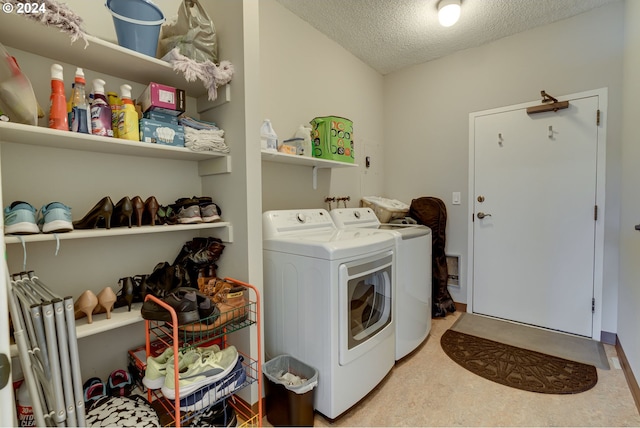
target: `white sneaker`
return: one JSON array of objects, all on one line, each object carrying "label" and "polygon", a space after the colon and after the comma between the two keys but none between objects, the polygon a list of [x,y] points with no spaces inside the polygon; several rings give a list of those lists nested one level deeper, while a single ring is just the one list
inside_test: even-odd
[{"label": "white sneaker", "polygon": [[[181,371],[179,375],[179,388],[181,396],[186,396],[205,386],[217,381],[225,377],[232,371],[238,360],[238,352],[234,346],[230,346],[222,350],[203,353],[192,363],[187,367],[186,371]],[[164,396],[170,399],[175,399],[175,385],[173,365],[168,365],[164,384],[162,387],[162,392]]]}]

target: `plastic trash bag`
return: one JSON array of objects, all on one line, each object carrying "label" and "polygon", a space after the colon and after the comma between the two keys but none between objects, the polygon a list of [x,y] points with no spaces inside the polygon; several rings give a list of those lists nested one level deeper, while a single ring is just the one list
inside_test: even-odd
[{"label": "plastic trash bag", "polygon": [[20,69],[14,58],[4,48],[0,43],[0,111],[10,119],[8,121],[32,125],[37,125],[38,115],[38,104],[30,81]]},{"label": "plastic trash bag", "polygon": [[181,55],[197,62],[203,62],[207,60],[218,64],[218,53],[217,38],[214,24],[198,0],[183,0],[179,8],[177,16],[173,20],[162,25],[158,45],[158,57],[162,58],[175,48],[178,47]]},{"label": "plastic trash bag", "polygon": [[[273,383],[283,385],[286,389],[298,394],[303,394],[313,389],[318,383],[318,373],[316,369],[296,359],[289,355],[280,355],[270,360],[263,364],[263,374]],[[292,378],[296,380],[292,385]]]}]

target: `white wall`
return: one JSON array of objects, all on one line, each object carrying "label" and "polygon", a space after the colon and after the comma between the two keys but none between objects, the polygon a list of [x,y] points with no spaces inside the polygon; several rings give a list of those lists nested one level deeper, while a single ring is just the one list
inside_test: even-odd
[{"label": "white wall", "polygon": [[[300,124],[308,124],[314,117],[334,115],[351,119],[354,124],[355,160],[359,167],[318,171],[318,189],[313,191],[311,168],[266,162],[262,166],[263,209],[324,208],[324,196],[351,196],[350,206],[357,206],[361,195],[377,195],[382,189],[382,163],[381,149],[384,128],[382,76],[331,40],[273,0],[260,0],[260,48],[261,110],[263,117],[271,120],[280,140],[291,138]],[[372,155],[372,167],[367,171],[364,166],[364,153]]]},{"label": "white wall", "polygon": [[638,285],[640,281],[640,264],[637,259],[640,254],[640,232],[634,231],[634,226],[640,223],[640,201],[638,187],[640,180],[640,146],[638,142],[638,119],[640,115],[640,82],[638,78],[640,74],[640,1],[627,1],[625,8],[625,44],[623,113],[622,154],[622,171],[620,247],[620,286],[618,304],[618,337],[633,371],[636,379],[640,378],[640,339],[638,335],[638,325],[640,325],[640,289]]},{"label": "white wall", "polygon": [[[541,89],[558,96],[606,87],[609,89],[605,245],[605,276],[602,326],[604,331],[615,332],[618,279],[618,251],[621,105],[622,85],[623,3],[617,2],[568,19],[499,40],[483,46],[459,52],[447,57],[409,68],[385,76],[384,192],[386,196],[408,201],[419,196],[437,196],[447,204],[448,217],[447,232],[447,252],[461,254],[465,264],[467,259],[468,183],[468,116],[472,112],[538,100]],[[454,300],[463,303],[467,302],[467,278],[463,277],[461,287],[449,287]],[[462,191],[462,204],[453,206],[450,200],[454,191]]]}]

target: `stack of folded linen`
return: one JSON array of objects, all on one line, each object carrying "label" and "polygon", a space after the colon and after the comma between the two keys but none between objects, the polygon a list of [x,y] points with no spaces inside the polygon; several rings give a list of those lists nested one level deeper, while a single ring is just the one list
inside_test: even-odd
[{"label": "stack of folded linen", "polygon": [[230,151],[224,140],[224,131],[218,128],[214,123],[198,120],[186,116],[179,119],[179,123],[184,126],[185,142],[185,147],[195,151],[215,151],[225,153]]}]

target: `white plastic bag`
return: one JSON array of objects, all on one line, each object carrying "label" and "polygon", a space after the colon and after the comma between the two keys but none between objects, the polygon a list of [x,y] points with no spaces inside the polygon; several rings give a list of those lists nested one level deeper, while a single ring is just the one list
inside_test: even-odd
[{"label": "white plastic bag", "polygon": [[183,0],[178,11],[177,17],[173,20],[162,25],[158,45],[158,57],[162,58],[177,46],[181,55],[197,62],[203,62],[207,60],[218,64],[218,54],[217,37],[214,24],[198,0]]}]

